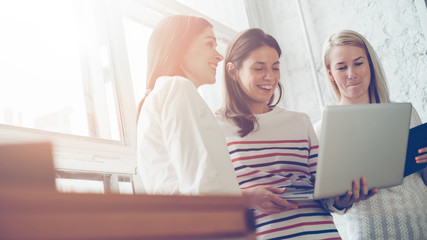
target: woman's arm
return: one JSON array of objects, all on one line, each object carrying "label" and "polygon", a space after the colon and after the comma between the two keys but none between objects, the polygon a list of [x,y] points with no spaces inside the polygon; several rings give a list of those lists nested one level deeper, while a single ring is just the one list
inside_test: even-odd
[{"label": "woman's arm", "polygon": [[252,208],[266,214],[271,214],[278,213],[290,210],[296,209],[298,208],[298,204],[280,198],[277,194],[281,194],[286,192],[286,188],[278,188],[270,186],[258,186],[256,187],[242,190],[242,195],[248,199],[251,207]]},{"label": "woman's arm", "polygon": [[228,194],[239,195],[241,194],[229,156],[224,138],[211,111],[203,101],[194,85],[188,80],[180,78],[171,83],[169,91],[165,93],[162,114],[162,124],[164,127],[163,138],[168,150],[169,157],[179,180],[179,191],[183,194]]}]

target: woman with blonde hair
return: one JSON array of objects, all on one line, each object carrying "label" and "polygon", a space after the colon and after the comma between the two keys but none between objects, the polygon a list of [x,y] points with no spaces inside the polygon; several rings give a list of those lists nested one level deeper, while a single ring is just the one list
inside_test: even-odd
[{"label": "woman with blonde hair", "polygon": [[330,54],[335,46],[354,46],[363,49],[366,53],[368,65],[371,70],[370,75],[370,79],[368,91],[369,97],[369,103],[389,103],[390,101],[388,90],[383,69],[376,53],[367,40],[361,35],[356,32],[349,30],[345,30],[332,35],[325,43],[323,55],[323,59],[327,72],[329,78],[328,85],[332,91],[332,94],[336,102],[341,104],[347,100],[345,94],[341,92],[336,82],[331,74],[331,63]]},{"label": "woman with blonde hair", "polygon": [[[401,185],[380,190],[376,195],[366,200],[357,202],[343,214],[333,213],[334,219],[340,233],[344,239],[427,239],[427,189],[425,184],[427,173],[427,168],[406,177]],[[326,41],[323,50],[323,58],[327,84],[336,102],[340,105],[386,103],[390,102],[385,75],[378,57],[369,42],[359,33],[349,30],[344,30],[331,35]],[[411,119],[411,127],[421,124],[421,120],[413,107]],[[315,128],[319,135],[320,123],[316,123]],[[425,159],[426,155],[419,157]],[[427,149],[423,147],[422,151]]]}]

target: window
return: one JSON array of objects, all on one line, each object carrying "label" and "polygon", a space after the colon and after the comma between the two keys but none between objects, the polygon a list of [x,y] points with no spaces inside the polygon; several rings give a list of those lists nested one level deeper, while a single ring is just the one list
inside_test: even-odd
[{"label": "window", "polygon": [[[218,51],[224,55],[228,43],[233,36],[240,30],[246,29],[248,25],[243,1],[211,1],[205,2],[186,0],[175,1],[167,0],[141,0],[139,1],[129,1],[124,5],[125,15],[123,20],[126,36],[126,40],[132,75],[136,104],[140,101],[145,94],[146,62],[146,52],[147,46],[151,32],[157,23],[165,16],[173,14],[185,14],[202,16],[208,19],[214,26],[214,30],[218,40]],[[223,61],[218,65],[216,78],[217,82],[212,86],[203,86],[198,89],[200,93],[213,112],[222,106],[222,92],[224,91],[222,82],[223,72]],[[223,24],[230,22],[233,24],[232,28]],[[225,13],[224,9],[229,9],[229,12]],[[217,9],[221,9],[221,14],[218,13]],[[240,12],[235,10],[240,8]]]},{"label": "window", "polygon": [[0,103],[0,143],[23,142],[46,140],[51,141],[54,146],[55,167],[60,171],[68,171],[82,173],[120,174],[130,176],[136,174],[135,139],[135,105],[121,21],[120,1],[108,1],[92,0],[88,1],[58,0],[16,0],[18,1],[0,1],[0,27],[2,34],[0,41]]},{"label": "window", "polygon": [[123,18],[123,22],[125,30],[126,42],[130,62],[131,72],[134,87],[135,101],[137,103],[141,100],[145,93],[146,85],[145,87],[146,81],[147,55],[147,47],[150,35],[151,37],[152,28],[143,25],[132,20],[128,18]]},{"label": "window", "polygon": [[[129,0],[125,1],[79,0],[17,0],[0,2],[0,27],[2,34],[0,41],[0,111],[0,143],[23,142],[46,140],[53,142],[58,189],[62,191],[103,193],[108,192],[132,193],[137,184],[136,139],[136,107],[145,92],[146,51],[149,37],[154,26],[165,16],[172,14],[186,14],[204,16],[212,23],[218,39],[219,51],[224,54],[227,43],[235,35],[238,21],[233,21],[233,28],[223,25],[224,15],[219,20],[212,18],[214,10],[199,9],[199,4],[189,3],[194,9],[174,0]],[[200,89],[202,96],[213,110],[218,109],[222,101],[222,66],[217,73],[217,85]],[[217,7],[220,8],[227,1],[222,1]],[[246,15],[238,15],[244,19]]]},{"label": "window", "polygon": [[61,133],[115,140],[120,140],[120,123],[117,116],[118,107],[110,55],[105,36],[105,30],[97,22],[97,16],[88,11],[81,11],[88,7],[80,2],[51,0],[31,1],[17,0],[19,1],[1,1],[0,6],[0,26],[2,33],[0,48],[0,85],[0,123]]}]

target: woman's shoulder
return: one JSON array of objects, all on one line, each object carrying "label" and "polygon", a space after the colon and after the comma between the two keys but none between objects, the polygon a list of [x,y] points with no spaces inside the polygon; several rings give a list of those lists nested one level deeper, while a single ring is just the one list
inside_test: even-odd
[{"label": "woman's shoulder", "polygon": [[214,113],[214,114],[218,124],[223,134],[227,139],[232,138],[236,138],[234,137],[240,138],[237,133],[239,129],[238,128],[235,124],[232,119],[226,117],[221,110],[219,110]]},{"label": "woman's shoulder", "polygon": [[276,106],[273,110],[274,115],[278,116],[292,120],[298,121],[300,120],[305,120],[303,121],[310,120],[310,119],[307,113],[302,112],[293,110],[285,109],[287,108],[278,107]]},{"label": "woman's shoulder", "polygon": [[220,109],[214,112],[214,114],[215,118],[219,121],[224,121],[225,117],[223,113],[223,111],[224,110]]},{"label": "woman's shoulder", "polygon": [[[163,109],[171,107],[178,110],[182,108],[182,106],[192,106],[196,107],[203,103],[203,100],[197,90],[194,84],[189,80],[183,77],[177,76],[162,76],[157,79],[154,87],[147,96],[143,105],[143,108],[148,108],[146,107],[151,106],[157,109]],[[181,106],[178,109],[177,106]]]},{"label": "woman's shoulder", "polygon": [[214,115],[217,121],[221,127],[230,126],[234,126],[234,125],[231,119],[227,118],[222,111],[223,110],[219,110],[215,112],[214,111]]},{"label": "woman's shoulder", "polygon": [[162,76],[157,79],[154,89],[175,88],[188,88],[192,89],[197,90],[193,82],[190,80],[184,77],[180,76]]},{"label": "woman's shoulder", "polygon": [[179,76],[162,76],[157,79],[154,89],[149,93],[154,97],[159,97],[159,100],[165,101],[167,97],[167,99],[192,99],[200,97],[196,88],[192,81],[186,78]]}]

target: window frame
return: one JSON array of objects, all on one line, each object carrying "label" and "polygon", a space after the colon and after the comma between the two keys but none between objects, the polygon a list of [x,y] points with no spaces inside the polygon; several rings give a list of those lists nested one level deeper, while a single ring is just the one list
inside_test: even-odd
[{"label": "window frame", "polygon": [[[136,107],[131,72],[127,50],[124,27],[121,20],[126,17],[136,22],[153,28],[163,17],[173,14],[197,15],[205,18],[212,23],[218,40],[227,44],[237,32],[230,28],[174,0],[129,0],[123,1],[109,0],[105,1],[95,0],[96,2],[105,8],[99,9],[102,17],[105,21],[107,36],[108,48],[111,58],[115,89],[117,99],[119,119],[121,130],[121,140],[119,141],[60,133],[4,124],[0,124],[0,144],[7,143],[50,141],[53,145],[55,164],[56,171],[65,172],[89,173],[122,176],[130,176],[133,184],[136,179],[138,163],[136,153],[137,144],[136,139]],[[145,15],[140,13],[151,13]]]},{"label": "window frame", "polygon": [[54,149],[55,168],[62,171],[102,172],[106,173],[135,174],[137,165],[135,152],[136,146],[136,106],[134,101],[132,83],[130,75],[129,66],[124,38],[124,31],[121,25],[121,13],[116,8],[121,6],[118,1],[102,1],[96,0],[95,3],[105,8],[99,9],[101,18],[105,21],[105,28],[107,36],[108,50],[111,56],[112,68],[114,79],[114,84],[118,107],[117,106],[120,129],[120,141],[74,135],[41,130],[4,124],[0,124],[0,143],[10,143],[40,141],[48,141],[52,142]]}]

